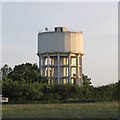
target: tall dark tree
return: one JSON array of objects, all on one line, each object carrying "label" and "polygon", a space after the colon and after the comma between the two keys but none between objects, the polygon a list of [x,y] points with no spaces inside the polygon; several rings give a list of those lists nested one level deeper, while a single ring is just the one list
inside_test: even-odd
[{"label": "tall dark tree", "polygon": [[7,78],[7,76],[12,70],[11,66],[10,68],[6,63],[0,70],[0,75],[3,80],[6,76]]},{"label": "tall dark tree", "polygon": [[83,86],[88,86],[92,85],[91,80],[92,79],[87,77],[89,76],[82,74],[83,84]]},{"label": "tall dark tree", "polygon": [[12,71],[8,74],[8,78],[10,78],[14,81],[21,81],[23,79],[28,83],[38,82],[41,83],[47,83],[47,79],[45,77],[41,77],[40,75],[40,71],[37,65],[36,64],[26,63],[27,64],[16,65]]}]

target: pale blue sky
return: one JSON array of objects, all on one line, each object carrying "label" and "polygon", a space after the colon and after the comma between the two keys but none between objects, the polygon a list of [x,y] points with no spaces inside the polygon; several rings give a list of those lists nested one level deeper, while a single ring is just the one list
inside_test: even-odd
[{"label": "pale blue sky", "polygon": [[36,54],[37,52],[37,35],[38,31],[42,30],[46,27],[51,28],[55,26],[64,26],[69,29],[78,30],[82,30],[84,37],[84,47],[83,68],[83,73],[88,75],[92,80],[93,85],[98,86],[107,84],[118,81],[117,61],[118,62],[117,56],[118,48],[118,34],[117,30],[118,26],[118,12],[117,3],[60,3],[47,3],[49,2],[43,3],[38,2],[32,3],[28,2],[24,3],[14,3],[3,3],[3,7],[2,11],[3,15],[2,17],[3,23],[3,31],[2,29],[3,35],[3,62],[3,66],[5,63],[12,67],[18,64],[29,62],[38,64],[38,58]]}]

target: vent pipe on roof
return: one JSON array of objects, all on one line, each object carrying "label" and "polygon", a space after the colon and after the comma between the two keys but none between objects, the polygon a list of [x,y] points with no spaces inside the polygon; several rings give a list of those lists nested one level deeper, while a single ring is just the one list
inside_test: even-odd
[{"label": "vent pipe on roof", "polygon": [[55,27],[54,30],[55,28],[55,32],[62,32],[66,31],[66,27]]}]

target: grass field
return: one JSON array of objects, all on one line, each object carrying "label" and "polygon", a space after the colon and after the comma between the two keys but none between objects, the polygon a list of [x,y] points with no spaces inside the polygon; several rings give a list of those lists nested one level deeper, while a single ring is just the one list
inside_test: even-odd
[{"label": "grass field", "polygon": [[118,118],[118,103],[116,102],[110,102],[106,103],[104,102],[102,103],[83,103],[65,104],[24,104],[6,105],[2,105],[2,110],[3,118]]}]

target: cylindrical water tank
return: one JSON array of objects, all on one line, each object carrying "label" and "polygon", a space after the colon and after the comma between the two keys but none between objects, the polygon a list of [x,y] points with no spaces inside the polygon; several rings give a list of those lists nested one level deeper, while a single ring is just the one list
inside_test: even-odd
[{"label": "cylindrical water tank", "polygon": [[63,52],[79,53],[83,54],[83,34],[80,32],[78,32],[66,31],[66,28],[64,27],[57,27],[56,26],[55,31],[49,31],[43,32],[38,34],[38,52],[39,54],[46,53],[62,52],[65,53]]}]

